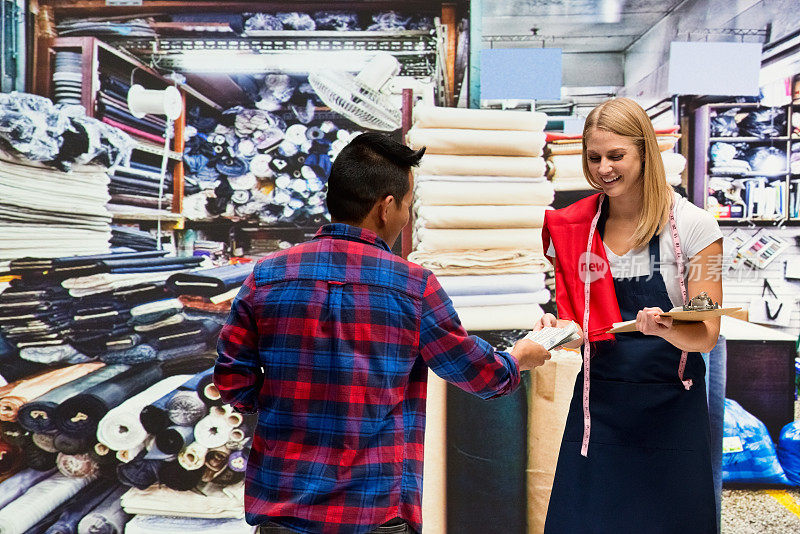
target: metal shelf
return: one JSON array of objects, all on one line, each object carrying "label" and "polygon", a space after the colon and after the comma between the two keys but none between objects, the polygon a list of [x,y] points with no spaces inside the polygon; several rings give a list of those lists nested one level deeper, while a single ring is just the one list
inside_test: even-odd
[{"label": "metal shelf", "polygon": [[754,137],[711,137],[707,140],[710,142],[769,142],[773,141],[778,142],[785,142],[789,140],[789,136],[779,136],[775,137],[764,138]]}]

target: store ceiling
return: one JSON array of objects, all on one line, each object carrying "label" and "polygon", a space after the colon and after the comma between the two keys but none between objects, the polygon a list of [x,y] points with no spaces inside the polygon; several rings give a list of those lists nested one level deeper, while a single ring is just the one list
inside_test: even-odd
[{"label": "store ceiling", "polygon": [[483,0],[483,22],[484,48],[541,47],[561,48],[566,53],[623,52],[641,36],[685,0]]}]

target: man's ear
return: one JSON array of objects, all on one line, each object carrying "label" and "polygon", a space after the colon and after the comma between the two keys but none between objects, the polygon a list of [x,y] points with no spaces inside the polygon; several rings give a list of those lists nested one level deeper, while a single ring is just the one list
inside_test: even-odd
[{"label": "man's ear", "polygon": [[390,208],[394,202],[394,195],[388,195],[381,200],[380,203],[379,216],[381,225],[386,225],[388,221],[389,211]]}]

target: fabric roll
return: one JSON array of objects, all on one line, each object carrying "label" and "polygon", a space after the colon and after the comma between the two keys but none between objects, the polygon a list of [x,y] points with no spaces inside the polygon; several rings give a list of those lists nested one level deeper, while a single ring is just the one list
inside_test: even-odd
[{"label": "fabric roll", "polygon": [[101,466],[110,465],[116,465],[117,461],[113,452],[107,447],[101,443],[96,443],[90,448],[88,453],[97,464]]},{"label": "fabric roll", "polygon": [[23,451],[25,461],[30,468],[39,471],[49,471],[55,468],[56,465],[57,453],[52,452],[48,452],[37,447],[26,447]]},{"label": "fabric roll", "polygon": [[431,128],[423,128],[415,126],[407,134],[408,146],[415,150],[426,147],[426,157],[434,154],[484,156],[541,156],[545,143],[545,133],[515,130],[486,130]]},{"label": "fabric roll", "polygon": [[143,364],[148,362],[152,362],[157,359],[157,350],[149,344],[143,343],[126,349],[111,351],[100,355],[100,359],[107,364],[121,364],[132,365]]},{"label": "fabric roll", "polygon": [[156,435],[155,442],[158,449],[167,454],[177,454],[186,446],[194,441],[194,426],[179,426],[175,425],[168,428]]},{"label": "fabric roll", "polygon": [[8,444],[4,442],[0,442],[0,475],[4,475],[16,471],[21,465],[23,461],[23,455],[22,450],[18,447]]},{"label": "fabric roll", "polygon": [[414,107],[413,114],[414,126],[424,128],[452,128],[475,129],[504,130],[518,130],[538,132],[543,131],[547,123],[547,115],[541,112],[529,111],[499,110],[487,110],[430,106],[420,103]]},{"label": "fabric roll", "polygon": [[68,384],[101,368],[104,364],[95,362],[74,365],[54,370],[20,382],[17,386],[0,397],[0,421],[16,421],[19,409],[22,405],[47,393],[58,387]]},{"label": "fabric roll", "polygon": [[520,274],[473,276],[444,276],[438,277],[439,283],[449,296],[474,295],[497,295],[519,293],[535,293],[545,288],[545,274]]},{"label": "fabric roll", "polygon": [[500,176],[540,177],[545,175],[546,169],[545,160],[540,157],[518,156],[486,156],[452,155],[430,154],[420,160],[419,171],[424,174],[443,175],[475,175]]},{"label": "fabric roll", "polygon": [[54,453],[59,452],[55,445],[55,438],[57,434],[35,433],[31,435],[32,437],[33,444],[37,447],[47,452]]},{"label": "fabric roll", "polygon": [[0,510],[0,534],[23,534],[58,507],[72,498],[82,489],[93,481],[93,477],[72,478],[58,473],[38,483],[32,487],[24,494]]},{"label": "fabric roll", "polygon": [[172,453],[170,454],[161,451],[156,445],[154,441],[146,450],[146,453],[144,457],[145,460],[157,460],[161,462],[177,460],[177,454]]},{"label": "fabric roll", "polygon": [[76,454],[74,455],[59,453],[57,457],[57,468],[62,475],[77,478],[95,478],[99,471],[99,465],[87,454]]},{"label": "fabric roll", "polygon": [[116,451],[115,458],[121,462],[125,463],[129,462],[135,458],[143,451],[145,451],[147,442],[146,442],[134,448]]},{"label": "fabric roll", "polygon": [[172,489],[179,491],[187,491],[196,487],[201,480],[203,474],[203,470],[195,470],[187,471],[180,465],[178,461],[164,462],[160,465],[159,473],[159,479],[161,483]]},{"label": "fabric roll", "polygon": [[524,250],[510,250],[496,249],[494,250],[466,251],[441,251],[431,252],[415,251],[408,255],[408,260],[418,264],[434,272],[437,276],[448,275],[482,275],[528,273],[542,273],[552,270],[552,266],[543,254]]},{"label": "fabric roll", "polygon": [[60,431],[71,435],[94,434],[101,419],[111,408],[118,405],[126,399],[149,387],[163,377],[163,371],[159,365],[151,364],[143,364],[128,369],[64,401],[56,408],[55,417],[55,424]]},{"label": "fabric roll", "polygon": [[182,451],[178,454],[178,461],[181,466],[188,471],[201,469],[205,464],[205,459],[208,449],[195,441],[191,443]]},{"label": "fabric roll", "polygon": [[166,280],[166,287],[176,295],[188,295],[210,297],[218,295],[240,286],[253,270],[254,263],[242,263],[207,269],[175,274]]},{"label": "fabric roll", "polygon": [[140,421],[140,413],[143,408],[179,386],[191,377],[187,375],[175,375],[159,381],[137,394],[129,398],[109,411],[99,422],[96,434],[98,441],[114,451],[134,448],[145,441],[147,434]]},{"label": "fabric roll", "polygon": [[146,489],[159,481],[158,474],[162,462],[158,460],[148,460],[144,459],[146,452],[142,450],[137,457],[126,463],[122,463],[117,466],[117,475],[120,482],[125,485],[135,487],[141,489]]},{"label": "fabric roll", "polygon": [[159,321],[178,313],[183,309],[183,304],[177,299],[167,299],[141,304],[131,309],[131,322],[134,324],[145,324]]},{"label": "fabric roll", "polygon": [[228,459],[227,468],[237,472],[245,472],[246,470],[247,460],[249,451],[236,451],[231,453]]},{"label": "fabric roll", "polygon": [[179,391],[167,402],[166,407],[169,419],[174,425],[180,425],[185,426],[190,425],[194,425],[207,414],[207,406],[200,397],[196,391]]},{"label": "fabric roll", "polygon": [[228,416],[220,415],[219,412],[214,412],[203,418],[196,424],[194,429],[195,441],[208,449],[213,449],[221,447],[225,445],[229,438],[230,432],[236,425],[232,424]]},{"label": "fabric roll", "polygon": [[152,332],[159,329],[168,327],[178,325],[186,321],[186,315],[178,313],[152,323],[144,324],[138,324],[134,326],[135,332],[144,333]]},{"label": "fabric roll", "polygon": [[0,440],[12,446],[21,447],[27,446],[32,444],[32,434],[17,423],[5,422],[0,425]]},{"label": "fabric roll", "polygon": [[529,304],[525,305],[511,305],[455,308],[465,329],[471,332],[483,330],[530,329],[544,313],[541,307],[537,304]]},{"label": "fabric roll", "polygon": [[0,360],[0,384],[6,385],[37,374],[46,371],[48,366],[43,364],[32,362],[18,358],[10,359]]},{"label": "fabric roll", "polygon": [[663,161],[666,175],[677,175],[682,173],[686,166],[686,159],[681,153],[665,151],[666,152],[661,152],[662,160]]},{"label": "fabric roll", "polygon": [[553,203],[554,197],[554,191],[552,183],[548,182],[534,183],[463,183],[455,187],[450,183],[429,181],[417,183],[415,189],[415,203],[425,206],[440,205],[446,206],[493,205],[501,206],[512,205],[530,205],[547,206]]},{"label": "fabric roll", "polygon": [[27,468],[0,482],[0,510],[13,501],[25,493],[28,489],[51,476],[55,473],[55,468],[43,471]]},{"label": "fabric roll", "polygon": [[34,362],[48,364],[53,364],[61,362],[72,363],[83,363],[78,360],[85,360],[88,358],[69,344],[61,344],[59,345],[40,347],[31,347],[20,349],[19,356],[23,359]]},{"label": "fabric roll", "polygon": [[120,499],[128,489],[127,487],[116,487],[110,492],[103,501],[81,519],[77,527],[77,534],[124,534],[125,524],[130,520],[131,516],[122,510]]},{"label": "fabric roll", "polygon": [[18,422],[25,428],[35,433],[52,431],[56,428],[54,424],[56,408],[64,401],[82,392],[113,378],[129,369],[128,365],[108,365],[98,369],[78,379],[54,389],[20,407],[18,415]]},{"label": "fabric roll", "polygon": [[226,448],[231,451],[242,451],[250,441],[253,435],[253,425],[249,424],[245,425],[244,424],[231,430],[228,441],[225,445]]},{"label": "fabric roll", "polygon": [[232,470],[226,467],[226,468],[219,472],[213,475],[213,483],[222,486],[229,486],[237,483],[245,479],[245,473]]},{"label": "fabric roll", "polygon": [[545,211],[550,208],[543,206],[532,206],[528,205],[518,206],[435,206],[420,206],[416,211],[415,228],[453,229],[523,228],[541,228],[543,224]]},{"label": "fabric roll", "polygon": [[415,234],[416,250],[429,252],[444,250],[502,249],[510,249],[514,250],[522,248],[536,252],[542,252],[541,228],[483,229],[437,229],[421,228]]},{"label": "fabric roll", "polygon": [[113,487],[111,483],[107,481],[95,481],[82,490],[73,498],[62,512],[54,524],[49,527],[44,534],[75,534],[78,529],[78,524],[85,515],[86,515],[104,500],[112,491]]},{"label": "fabric roll", "polygon": [[254,534],[258,528],[247,524],[243,519],[208,519],[189,517],[159,516],[146,515],[136,515],[126,526],[125,534],[165,534],[181,532],[201,532],[205,534]]},{"label": "fabric roll", "polygon": [[61,433],[59,433],[54,436],[53,444],[56,450],[61,453],[70,455],[88,452],[93,443],[93,439],[91,435],[86,435],[72,436]]},{"label": "fabric roll", "polygon": [[528,457],[527,470],[528,524],[532,532],[540,533],[544,531],[544,525],[560,447],[576,377],[583,363],[579,352],[568,350],[556,350],[551,352],[551,359],[531,372],[531,387],[528,393]]},{"label": "fabric roll", "polygon": [[184,346],[180,346],[156,351],[156,359],[161,362],[199,355],[205,353],[208,347],[207,343],[205,342],[193,343]]},{"label": "fabric roll", "polygon": [[551,299],[551,294],[549,289],[543,289],[537,292],[518,293],[506,294],[478,295],[450,296],[453,304],[457,309],[469,307],[494,306],[511,305],[542,304],[548,303]]}]

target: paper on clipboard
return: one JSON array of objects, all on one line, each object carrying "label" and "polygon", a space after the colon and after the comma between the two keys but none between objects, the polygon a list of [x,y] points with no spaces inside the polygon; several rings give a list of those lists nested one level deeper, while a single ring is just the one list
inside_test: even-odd
[{"label": "paper on clipboard", "polygon": [[[740,307],[718,308],[710,310],[696,311],[685,311],[680,307],[677,307],[660,315],[667,317],[672,317],[676,324],[691,322],[699,322],[710,318],[719,317],[725,315],[731,315],[741,309]],[[635,324],[635,320],[614,323],[612,329],[608,330],[607,333],[620,333],[633,332],[637,331]]]}]

